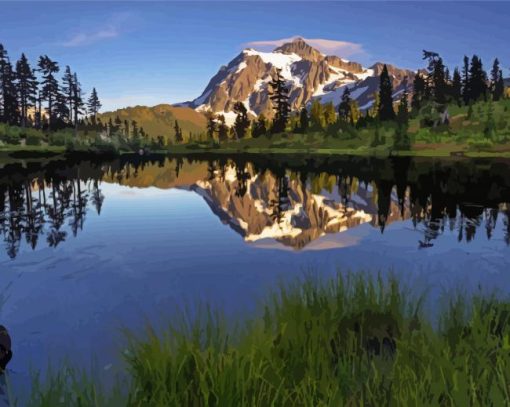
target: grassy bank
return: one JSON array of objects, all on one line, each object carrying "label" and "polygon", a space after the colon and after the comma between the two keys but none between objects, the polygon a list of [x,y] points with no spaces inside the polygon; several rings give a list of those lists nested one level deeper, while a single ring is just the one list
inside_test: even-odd
[{"label": "grassy bank", "polygon": [[90,378],[63,372],[33,393],[31,405],[70,405],[191,406],[339,406],[343,405],[384,406],[465,406],[469,405],[500,406],[510,405],[510,303],[493,299],[474,298],[469,301],[454,300],[442,311],[439,326],[433,326],[420,310],[421,301],[409,299],[396,281],[373,280],[360,277],[339,278],[323,283],[317,283],[310,280],[282,288],[266,302],[263,313],[234,330],[227,328],[220,315],[208,313],[195,324],[178,324],[171,327],[161,336],[151,331],[142,339],[131,338],[130,351],[125,355],[131,384],[124,391],[124,396],[102,393]]}]

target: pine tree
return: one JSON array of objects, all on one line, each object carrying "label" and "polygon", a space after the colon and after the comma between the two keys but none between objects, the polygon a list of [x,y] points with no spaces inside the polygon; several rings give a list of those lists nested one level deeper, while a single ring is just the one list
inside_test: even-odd
[{"label": "pine tree", "polygon": [[306,108],[307,107],[303,107],[300,112],[300,127],[299,129],[301,133],[306,133],[309,127],[309,119],[308,112]]},{"label": "pine tree", "polygon": [[473,55],[469,72],[470,77],[469,82],[470,100],[477,101],[481,99],[486,99],[487,95],[487,76],[483,68],[482,60],[476,55]]},{"label": "pine tree", "polygon": [[97,93],[96,88],[94,87],[88,100],[87,107],[88,107],[88,111],[93,117],[95,122],[98,112],[102,106],[99,100]]},{"label": "pine tree", "polygon": [[494,94],[497,99],[494,100],[498,100],[504,97],[505,93],[505,88],[503,75],[502,70],[500,70],[498,80],[495,85]]},{"label": "pine tree", "polygon": [[213,113],[210,113],[208,116],[207,127],[207,133],[208,139],[213,140],[214,140],[216,131],[217,131],[216,126],[216,119]]},{"label": "pine tree", "polygon": [[233,110],[237,115],[234,123],[234,127],[235,133],[238,139],[241,139],[246,137],[248,129],[250,125],[250,121],[247,115],[247,110],[243,102],[237,102],[234,106]]},{"label": "pine tree", "polygon": [[1,43],[0,45],[0,121],[11,124],[18,124],[18,107],[15,83],[15,73],[9,59],[7,52]]},{"label": "pine tree", "polygon": [[462,97],[465,105],[468,105],[471,99],[470,83],[469,70],[469,58],[465,55],[463,61],[464,63],[462,73],[463,74],[462,83]]},{"label": "pine tree", "polygon": [[0,42],[0,122],[4,122],[6,121],[4,113],[5,109],[5,103],[6,83],[6,79],[4,78],[5,74],[5,67],[9,60],[7,52],[2,44]]},{"label": "pine tree", "polygon": [[69,112],[69,117],[68,119],[69,123],[73,123],[73,119],[72,115],[73,111],[73,105],[74,77],[69,66],[66,66],[65,72],[62,81],[63,81],[62,92],[65,96],[67,101]]},{"label": "pine tree", "polygon": [[180,128],[177,120],[175,120],[174,126],[175,138],[175,142],[179,144],[183,142],[184,140],[181,128]]},{"label": "pine tree", "polygon": [[53,61],[47,56],[41,56],[38,63],[39,69],[42,74],[42,100],[47,101],[48,126],[51,130],[54,113],[54,105],[58,97],[59,89],[58,82],[54,75],[59,69],[57,62]]},{"label": "pine tree", "polygon": [[418,71],[415,75],[413,82],[413,93],[411,105],[413,113],[417,114],[423,105],[425,97],[426,89],[426,83],[424,79]]},{"label": "pine tree", "polygon": [[454,101],[460,106],[462,102],[462,81],[460,73],[458,69],[459,68],[455,68],[452,81],[451,90],[451,96],[453,100]]},{"label": "pine tree", "polygon": [[273,119],[273,123],[271,131],[274,133],[280,133],[285,131],[290,111],[289,98],[289,89],[285,85],[283,78],[281,74],[281,69],[276,69],[276,76],[269,84],[271,89],[270,96],[275,114]]},{"label": "pine tree", "polygon": [[353,100],[350,105],[350,124],[353,125],[357,124],[357,123],[362,116],[357,100]]},{"label": "pine tree", "polygon": [[266,119],[264,115],[265,114],[260,114],[257,120],[254,124],[253,126],[252,135],[255,139],[259,137],[267,134],[267,130]]},{"label": "pine tree", "polygon": [[434,98],[435,102],[439,104],[446,104],[447,88],[447,74],[443,63],[442,58],[439,57],[432,62],[432,82]]},{"label": "pine tree", "polygon": [[504,85],[502,76],[502,72],[499,65],[499,60],[496,58],[494,61],[492,70],[491,71],[491,90],[492,96],[494,101],[497,101],[501,99],[504,93]]},{"label": "pine tree", "polygon": [[396,117],[398,125],[407,127],[408,125],[409,118],[408,105],[408,94],[406,89],[400,101],[397,114],[397,117]]},{"label": "pine tree", "polygon": [[[78,122],[80,114],[83,114],[82,108],[84,107],[84,103],[82,97],[82,92],[81,85],[79,81],[76,72],[73,75],[73,93],[72,102],[74,119],[75,135],[77,137]],[[96,116],[93,117],[96,119]]]},{"label": "pine tree", "polygon": [[336,115],[335,108],[333,102],[329,102],[324,105],[324,115],[325,125],[328,126],[334,124],[336,121]]},{"label": "pine tree", "polygon": [[310,114],[310,120],[312,124],[312,127],[316,130],[323,129],[325,124],[324,123],[323,107],[319,100],[315,98],[312,102]]},{"label": "pine tree", "polygon": [[17,81],[16,86],[19,104],[21,111],[21,126],[26,127],[27,122],[28,108],[33,107],[36,99],[37,86],[38,84],[35,76],[24,53],[23,53],[18,61],[16,65],[16,77]]},{"label": "pine tree", "polygon": [[219,115],[218,118],[219,123],[218,130],[218,137],[220,141],[227,141],[228,139],[228,127],[226,124],[225,116],[223,115]]},{"label": "pine tree", "polygon": [[350,91],[348,86],[346,86],[343,93],[341,101],[338,108],[339,115],[339,119],[343,122],[346,123],[350,121],[351,106],[351,102]]},{"label": "pine tree", "polygon": [[390,77],[389,78],[388,70],[385,64],[380,76],[380,80],[379,95],[380,102],[378,114],[379,120],[384,121],[391,120],[395,120],[395,113],[393,109],[393,96],[392,98],[393,89]]}]

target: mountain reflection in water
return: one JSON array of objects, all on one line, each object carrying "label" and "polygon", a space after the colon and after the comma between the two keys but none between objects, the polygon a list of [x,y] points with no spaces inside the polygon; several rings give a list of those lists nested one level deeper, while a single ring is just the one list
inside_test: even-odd
[{"label": "mountain reflection in water", "polygon": [[482,160],[439,160],[415,158],[370,159],[362,158],[274,158],[247,157],[232,159],[217,156],[204,158],[124,157],[110,161],[55,161],[6,166],[0,170],[0,234],[9,258],[16,258],[22,243],[34,248],[40,245],[57,247],[86,226],[87,211],[93,210],[99,215],[106,196],[102,189],[104,182],[139,188],[154,187],[165,189],[178,188],[193,191],[201,196],[220,220],[242,236],[247,243],[259,247],[303,249],[318,249],[342,247],[358,243],[355,237],[342,235],[343,231],[368,223],[383,233],[386,226],[397,221],[412,219],[415,228],[422,233],[416,247],[431,247],[445,229],[458,233],[458,242],[470,242],[482,227],[489,241],[495,227],[503,227],[505,242],[510,245],[510,161],[502,159]]}]

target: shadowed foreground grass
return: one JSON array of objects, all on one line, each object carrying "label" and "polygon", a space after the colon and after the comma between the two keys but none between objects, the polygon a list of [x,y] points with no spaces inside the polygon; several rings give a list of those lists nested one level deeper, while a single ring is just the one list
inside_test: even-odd
[{"label": "shadowed foreground grass", "polygon": [[442,311],[439,324],[433,327],[420,311],[420,300],[409,300],[396,281],[375,280],[358,276],[339,277],[323,283],[310,280],[283,287],[267,301],[262,316],[247,322],[237,329],[227,329],[225,321],[218,315],[210,312],[191,325],[184,323],[169,329],[163,336],[150,332],[143,340],[130,336],[131,347],[127,357],[130,385],[119,394],[104,395],[88,378],[63,372],[43,385],[37,385],[32,395],[31,405],[63,405],[198,406],[464,406],[472,405],[497,406],[510,405],[510,303],[492,298],[455,299]]}]

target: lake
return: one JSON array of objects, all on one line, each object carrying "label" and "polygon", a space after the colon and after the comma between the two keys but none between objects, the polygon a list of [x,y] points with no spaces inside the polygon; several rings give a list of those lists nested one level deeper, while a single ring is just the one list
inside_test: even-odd
[{"label": "lake", "polygon": [[338,272],[396,273],[417,294],[426,290],[438,301],[459,290],[510,293],[510,160],[498,159],[357,158],[353,157],[213,156],[153,157],[124,156],[113,160],[49,160],[0,165],[0,324],[7,326],[13,339],[14,356],[9,368],[16,387],[28,384],[30,369],[44,370],[50,361],[55,367],[64,360],[87,368],[93,365],[100,377],[111,378],[118,369],[125,344],[125,328],[141,334],[148,322],[159,328],[185,308],[193,316],[200,304],[212,304],[234,319],[253,310],[276,284],[309,274],[326,277]]}]

